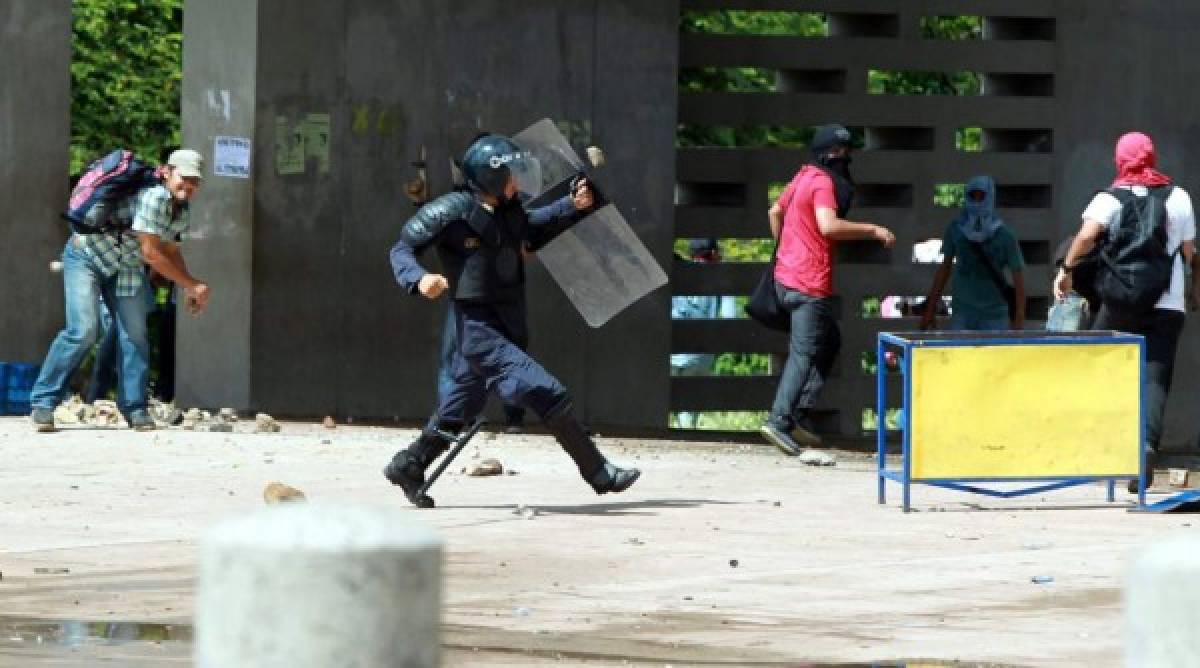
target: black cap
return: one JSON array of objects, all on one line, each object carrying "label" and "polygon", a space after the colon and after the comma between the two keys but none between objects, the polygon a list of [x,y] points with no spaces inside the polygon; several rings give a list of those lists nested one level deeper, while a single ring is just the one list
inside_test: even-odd
[{"label": "black cap", "polygon": [[837,124],[830,124],[817,127],[810,143],[810,147],[814,154],[821,155],[833,148],[840,146],[850,146],[852,141],[850,132],[844,126]]}]

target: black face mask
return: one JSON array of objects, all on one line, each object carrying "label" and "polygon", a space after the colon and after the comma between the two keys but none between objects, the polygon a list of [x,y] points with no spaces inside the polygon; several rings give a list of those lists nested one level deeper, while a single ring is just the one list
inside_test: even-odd
[{"label": "black face mask", "polygon": [[824,170],[834,182],[838,207],[838,216],[844,218],[847,214],[853,201],[855,192],[855,184],[849,172],[849,166],[852,160],[850,155],[836,156],[827,155],[817,157],[816,163],[820,169]]},{"label": "black face mask", "polygon": [[817,160],[818,164],[826,167],[848,178],[849,178],[849,166],[852,162],[852,158],[849,154],[841,156],[836,156],[828,155],[822,156]]}]

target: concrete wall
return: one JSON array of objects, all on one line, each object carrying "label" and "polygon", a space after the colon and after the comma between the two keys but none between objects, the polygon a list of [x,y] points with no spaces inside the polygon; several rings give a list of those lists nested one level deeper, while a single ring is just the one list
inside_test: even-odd
[{"label": "concrete wall", "polygon": [[180,309],[178,335],[177,394],[190,404],[208,406],[250,406],[252,358],[250,341],[253,303],[254,175],[247,179],[213,175],[215,138],[228,136],[256,140],[255,124],[257,41],[257,3],[234,0],[207,0],[189,3],[184,14],[184,30],[183,145],[200,151],[208,162],[207,175],[192,208],[192,229],[183,249],[192,275],[209,282],[213,293],[207,312],[196,318]]},{"label": "concrete wall", "polygon": [[[180,325],[180,399],[186,403],[227,404],[291,415],[334,414],[378,418],[424,419],[433,407],[436,348],[445,307],[402,295],[391,277],[386,254],[412,209],[402,187],[417,175],[412,163],[425,151],[433,193],[445,192],[450,182],[450,161],[480,129],[512,134],[545,116],[587,127],[576,139],[604,145],[611,165],[601,178],[643,239],[665,265],[670,253],[677,5],[626,0],[576,6],[544,0],[513,6],[498,2],[258,0],[254,2],[191,3],[186,16],[184,140],[209,145],[220,124],[208,102],[208,90],[235,89],[231,128],[255,139],[253,179],[232,184],[213,176],[194,209],[209,235],[186,250],[201,275],[210,270],[214,289],[214,313]],[[539,266],[530,268],[532,352],[573,391],[583,417],[601,425],[664,426],[667,408],[668,299],[662,290],[597,331],[589,330]],[[317,157],[277,165],[276,133],[291,134],[314,114],[329,114],[328,172]],[[539,36],[537,48],[513,34]],[[245,34],[226,36],[230,25]]]},{"label": "concrete wall", "polygon": [[[449,160],[479,128],[511,133],[544,116],[578,123],[580,142],[604,145],[611,166],[602,177],[640,235],[666,265],[673,237],[764,237],[768,184],[787,180],[807,153],[802,149],[682,150],[672,165],[674,123],[809,125],[836,120],[865,129],[869,145],[855,164],[863,193],[854,216],[892,226],[901,238],[897,253],[855,244],[841,249],[837,282],[846,341],[839,366],[825,396],[822,429],[859,437],[861,409],[873,404],[873,381],[861,374],[859,357],[881,329],[903,329],[916,323],[861,318],[862,298],[887,294],[920,295],[928,288],[933,268],[908,262],[913,242],[940,235],[952,212],[933,206],[932,187],[988,172],[999,180],[1003,213],[1025,243],[1031,319],[1040,318],[1049,304],[1050,250],[1075,227],[1087,195],[1111,178],[1111,142],[1124,130],[1137,127],[1157,137],[1164,167],[1186,187],[1200,175],[1197,125],[1190,112],[1197,66],[1187,47],[1200,10],[1192,2],[1105,3],[1029,0],[771,0],[683,0],[684,9],[771,9],[830,12],[830,38],[676,36],[677,2],[528,3],[407,1],[227,0],[189,4],[186,20],[184,141],[210,152],[213,135],[227,133],[255,139],[253,175],[247,182],[211,177],[196,207],[198,234],[187,253],[199,275],[211,278],[215,292],[211,314],[180,326],[180,397],[185,402],[267,409],[286,415],[324,414],[421,419],[431,408],[442,307],[400,295],[389,274],[385,254],[412,208],[401,192],[424,148],[434,193],[449,186]],[[600,330],[588,330],[536,262],[530,269],[534,353],[573,390],[590,421],[660,428],[669,409],[763,410],[769,405],[776,378],[667,378],[667,353],[678,352],[785,352],[785,340],[745,322],[669,323],[666,294],[655,294]],[[971,98],[867,95],[868,68],[982,72],[987,95]],[[676,67],[761,65],[786,71],[780,92],[756,94],[687,93],[674,100]],[[282,173],[276,163],[276,134],[293,132],[310,113],[331,115],[328,173],[310,156],[298,173]],[[674,294],[748,294],[761,270],[759,265],[675,266]],[[1168,412],[1168,444],[1181,444],[1194,433],[1189,407],[1200,365],[1200,346],[1189,324],[1180,349],[1176,388]],[[969,13],[988,17],[986,39],[960,43],[921,39],[920,16]],[[987,149],[979,154],[955,150],[954,133],[963,125],[988,128]],[[676,180],[690,197],[671,210],[671,187]]]},{"label": "concrete wall", "polygon": [[48,263],[58,258],[67,234],[66,225],[60,218],[68,193],[70,103],[71,3],[67,0],[8,0],[0,4],[0,59],[5,73],[0,78],[0,201],[5,205],[0,220],[0,276],[4,277],[0,292],[0,360],[40,363],[54,334],[63,322],[62,276],[49,272]]},{"label": "concrete wall", "polygon": [[[998,179],[1001,211],[1024,244],[1031,327],[1039,327],[1050,302],[1051,253],[1059,241],[1076,230],[1087,198],[1113,178],[1112,147],[1120,133],[1134,128],[1149,132],[1158,142],[1162,167],[1185,187],[1200,191],[1200,124],[1192,111],[1200,65],[1191,55],[1200,6],[1185,0],[1144,3],[1094,3],[1029,0],[809,0],[802,2],[766,2],[750,0],[683,0],[683,9],[769,9],[830,12],[831,35],[827,38],[682,36],[680,66],[758,66],[785,71],[787,85],[773,93],[685,93],[680,95],[680,121],[704,125],[813,125],[835,120],[865,130],[868,144],[854,164],[861,195],[850,218],[890,225],[898,235],[897,250],[888,254],[869,244],[845,244],[840,250],[834,287],[840,296],[844,344],[835,374],[823,397],[820,429],[847,437],[861,437],[861,410],[874,405],[874,379],[861,372],[860,353],[872,349],[877,331],[914,329],[916,319],[888,320],[861,317],[863,297],[925,294],[935,267],[910,263],[913,242],[940,236],[954,211],[933,206],[934,184],[963,182],[972,174],[987,173]],[[676,207],[676,236],[766,237],[767,186],[790,178],[808,151],[801,149],[684,149],[678,155],[678,181],[695,198]],[[672,380],[672,409],[766,410],[778,378],[677,378]],[[675,322],[672,349],[680,352],[786,352],[786,339],[745,321]],[[870,69],[945,71],[973,70],[983,74],[985,95],[975,97],[868,95],[865,82]],[[1200,378],[1200,344],[1193,321],[1181,339],[1165,444],[1181,448],[1198,429],[1192,406]],[[678,266],[673,280],[675,294],[749,294],[763,268],[759,265]],[[956,42],[922,39],[919,30],[921,16],[984,15],[985,39]],[[955,130],[967,126],[987,128],[984,152],[970,153],[955,149]]]},{"label": "concrete wall", "polygon": [[[1117,137],[1128,130],[1141,130],[1153,136],[1160,156],[1160,167],[1191,194],[1195,203],[1200,195],[1200,120],[1193,111],[1200,102],[1196,82],[1200,80],[1200,62],[1196,62],[1194,26],[1200,22],[1200,4],[1181,0],[1150,3],[1113,3],[1102,11],[1089,5],[1088,11],[1070,11],[1076,4],[1060,1],[1057,81],[1055,119],[1062,141],[1056,136],[1056,219],[1064,230],[1076,226],[1084,206],[1096,189],[1106,187],[1114,176],[1113,147]],[[1200,383],[1200,330],[1194,313],[1181,336],[1171,397],[1167,409],[1164,445],[1175,449],[1195,448],[1198,423],[1196,406]]]}]

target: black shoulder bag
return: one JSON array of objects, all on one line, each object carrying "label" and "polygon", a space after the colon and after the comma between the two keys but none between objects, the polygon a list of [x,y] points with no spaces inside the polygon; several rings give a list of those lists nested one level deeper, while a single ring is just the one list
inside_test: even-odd
[{"label": "black shoulder bag", "polygon": [[[744,308],[745,312],[752,318],[768,328],[786,332],[790,330],[791,316],[790,312],[785,309],[780,301],[774,277],[777,257],[780,240],[776,240],[771,260],[765,270]],[[782,239],[783,229],[781,224],[779,239]]]}]

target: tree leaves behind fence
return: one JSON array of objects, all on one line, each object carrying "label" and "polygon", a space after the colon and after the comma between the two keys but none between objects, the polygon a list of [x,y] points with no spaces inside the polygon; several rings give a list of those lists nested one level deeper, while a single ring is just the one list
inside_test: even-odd
[{"label": "tree leaves behind fence", "polygon": [[157,162],[165,158],[164,152],[180,144],[180,100],[182,84],[182,40],[183,0],[76,0],[73,4],[73,58],[71,66],[72,98],[70,169],[72,177],[77,176],[92,159],[115,148],[129,148],[145,159]]}]

